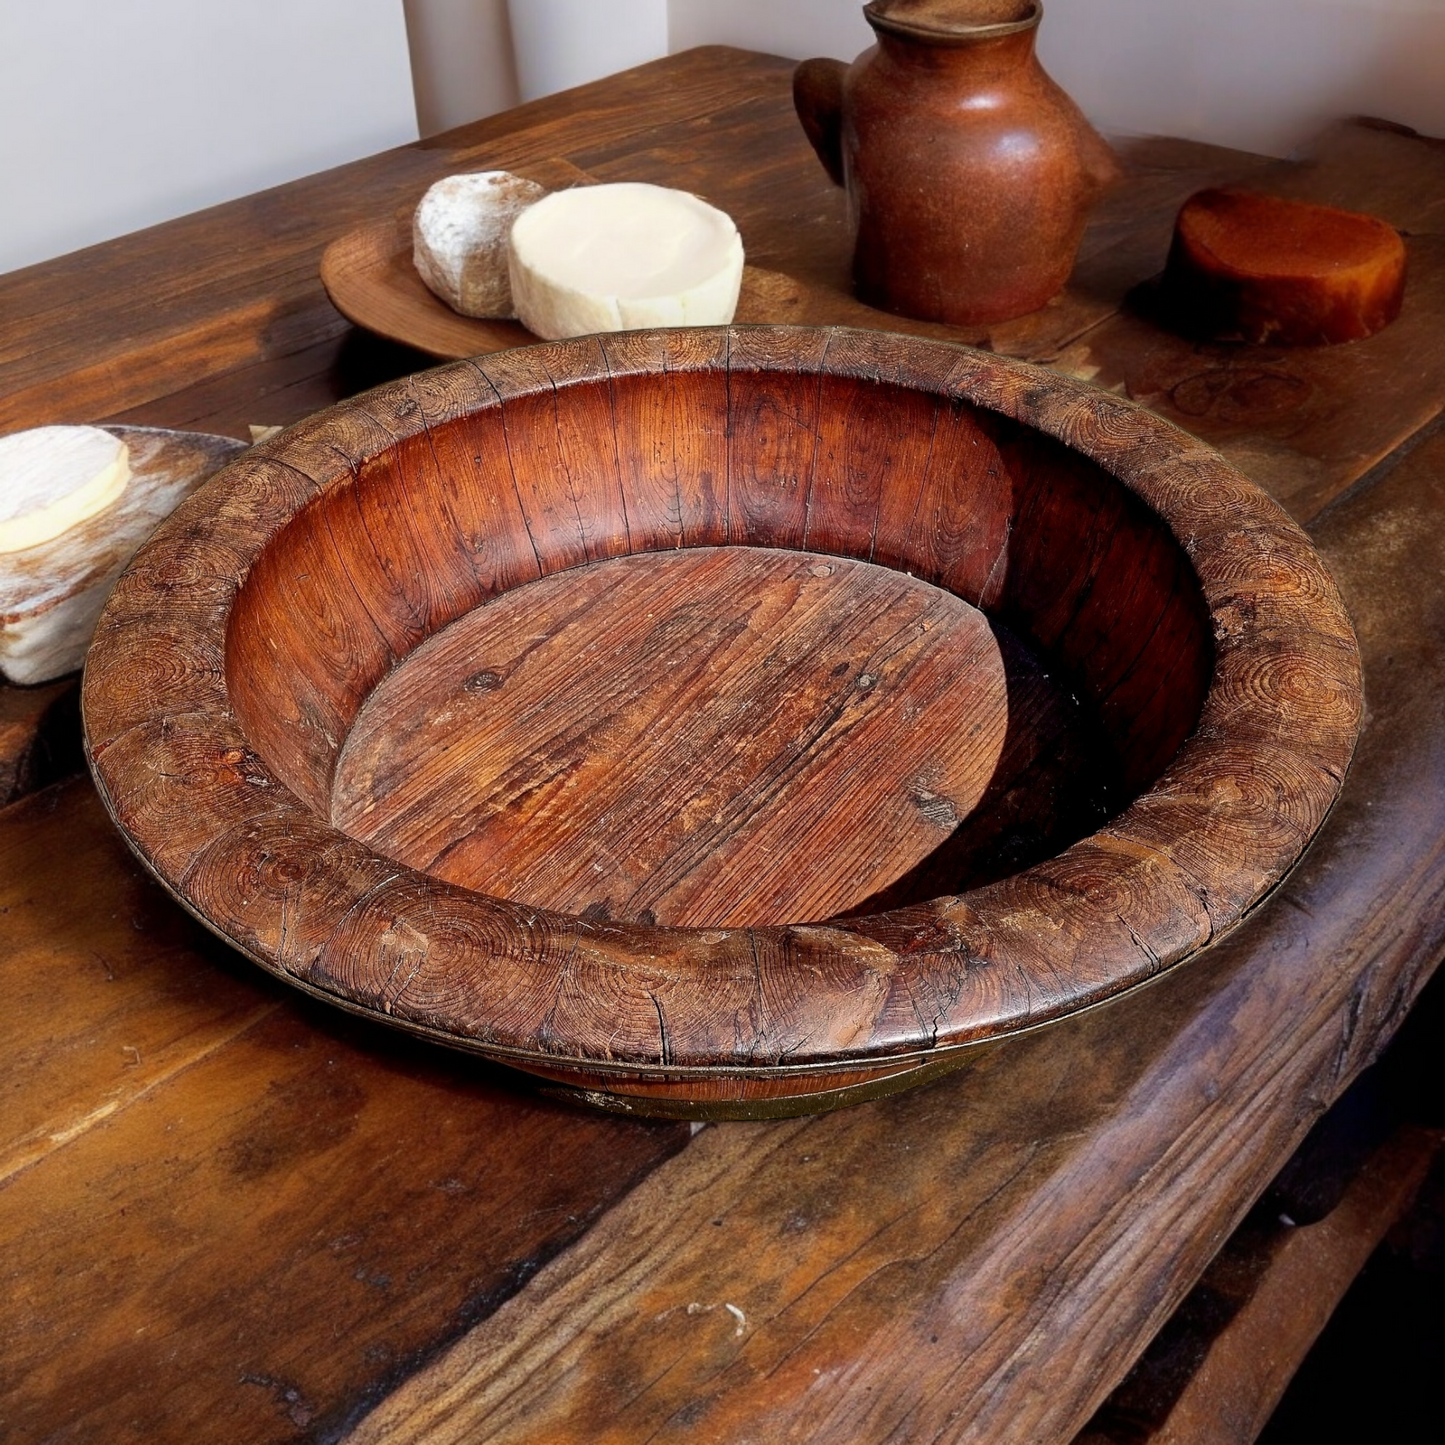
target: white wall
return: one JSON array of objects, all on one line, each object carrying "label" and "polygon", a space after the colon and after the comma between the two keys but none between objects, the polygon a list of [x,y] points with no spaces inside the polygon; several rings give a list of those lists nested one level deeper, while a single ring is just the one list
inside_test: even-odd
[{"label": "white wall", "polygon": [[584,83],[669,53],[669,0],[405,0],[421,134],[429,136],[518,103]]},{"label": "white wall", "polygon": [[420,135],[429,136],[518,104],[520,96],[506,0],[404,0]]},{"label": "white wall", "polygon": [[[505,0],[0,0],[0,272],[407,141],[469,121],[515,104],[521,94]],[[1049,69],[1105,130],[1183,135],[1284,154],[1332,117],[1369,112],[1445,136],[1445,0],[1047,0],[1040,46]],[[668,50],[722,42],[800,58],[811,54],[854,55],[871,40],[857,0],[509,0],[523,35],[541,40],[527,90],[574,83]],[[580,17],[550,33],[535,20],[552,3],[575,7]]]},{"label": "white wall", "polygon": [[509,0],[509,14],[522,99],[528,100],[591,80],[669,53],[668,0]]},{"label": "white wall", "polygon": [[416,129],[402,0],[0,0],[0,273],[413,139]]},{"label": "white wall", "polygon": [[673,52],[704,44],[729,44],[799,59],[819,55],[850,59],[873,42],[873,34],[862,15],[862,0],[715,0],[669,0],[670,48]]},{"label": "white wall", "polygon": [[1375,114],[1437,135],[1445,134],[1445,0],[1212,0],[1203,5],[1146,0],[1047,0],[1039,50],[1051,72],[1106,129],[1180,135],[1266,153],[1287,154],[1333,119],[1354,114]]}]

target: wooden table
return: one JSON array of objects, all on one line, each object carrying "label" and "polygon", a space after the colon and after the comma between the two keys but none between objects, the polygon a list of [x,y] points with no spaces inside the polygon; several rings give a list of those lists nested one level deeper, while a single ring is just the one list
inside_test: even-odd
[{"label": "wooden table", "polygon": [[[1327,134],[1312,162],[1291,165],[1173,140],[1129,145],[1130,181],[1098,212],[1067,295],[1035,316],[968,338],[1115,386],[1215,443],[1310,528],[1352,607],[1365,657],[1369,719],[1342,801],[1303,865],[1257,918],[1201,960],[1122,1002],[978,1055],[940,1084],[818,1119],[692,1128],[573,1113],[498,1070],[383,1032],[280,988],[207,935],[140,874],[81,776],[67,777],[67,687],[0,691],[0,785],[20,798],[0,813],[0,957],[8,1070],[0,1176],[0,1434],[16,1441],[760,1441],[1068,1441],[1085,1426],[1321,1112],[1383,1048],[1441,955],[1445,936],[1445,433],[1445,145],[1358,123]],[[786,62],[720,48],[681,55],[450,133],[0,279],[0,427],[106,419],[224,431],[290,420],[420,361],[351,329],[326,302],[316,264],[329,239],[411,200],[443,173],[566,158],[601,178],[660,181],[702,192],[737,217],[752,261],[807,282],[814,319],[849,319],[843,208],[791,118]],[[1404,317],[1368,343],[1298,353],[1189,346],[1154,328],[1126,294],[1160,267],[1174,209],[1196,187],[1229,178],[1379,213],[1409,234],[1412,272]],[[1304,1346],[1229,1377],[1228,1419],[1208,1381],[1242,1345],[1217,1333],[1176,1405],[1209,1414],[1213,1432],[1176,1434],[1178,1410],[1127,1438],[1249,1440]],[[1398,1205],[1419,1171],[1420,1148],[1398,1139],[1367,1184]],[[1119,1439],[1101,1415],[1089,1438]]]}]

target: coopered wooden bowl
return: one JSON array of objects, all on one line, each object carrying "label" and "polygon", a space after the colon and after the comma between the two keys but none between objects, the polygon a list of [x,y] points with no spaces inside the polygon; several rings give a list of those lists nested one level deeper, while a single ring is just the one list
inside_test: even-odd
[{"label": "coopered wooden bowl", "polygon": [[1156,978],[1241,921],[1297,860],[1338,794],[1359,726],[1360,682],[1356,641],[1330,578],[1295,524],[1208,448],[1134,406],[1043,370],[940,343],[858,330],[735,327],[584,338],[455,363],[340,404],[255,448],[186,502],[137,557],[108,602],[86,670],[83,705],[89,755],[103,799],[141,859],[189,910],[264,968],[336,1004],[532,1072],[590,1104],[650,1113],[732,1117],[816,1110],[930,1078],[975,1045],[1053,1022]]}]

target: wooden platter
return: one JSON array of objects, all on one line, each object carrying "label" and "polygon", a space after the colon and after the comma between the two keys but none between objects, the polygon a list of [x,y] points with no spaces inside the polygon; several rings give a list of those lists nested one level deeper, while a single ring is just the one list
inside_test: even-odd
[{"label": "wooden platter", "polygon": [[[380,388],[264,442],[174,515],[116,587],[92,649],[83,701],[88,750],[102,797],[144,861],[201,919],[274,973],[336,1003],[551,1078],[600,1105],[647,1112],[738,1114],[819,1108],[931,1076],[972,1045],[1041,1026],[1114,997],[1193,955],[1249,913],[1296,860],[1337,796],[1360,720],[1355,638],[1327,574],[1287,516],[1205,447],[1128,404],[1035,368],[949,346],[859,330],[732,327],[579,339],[452,365]],[[1061,790],[1057,760],[1083,785]]]},{"label": "wooden platter", "polygon": [[[333,304],[348,320],[369,331],[442,360],[461,359],[535,342],[537,338],[517,321],[470,318],[455,312],[425,286],[412,263],[412,205],[398,209],[392,217],[353,229],[326,246],[320,265],[321,279]],[[775,270],[747,265],[735,319],[738,324],[833,324],[896,330],[945,338],[959,335],[953,328],[894,316],[868,306],[839,291],[810,285]],[[560,157],[516,168],[518,173],[551,189],[596,183],[594,177]]]}]

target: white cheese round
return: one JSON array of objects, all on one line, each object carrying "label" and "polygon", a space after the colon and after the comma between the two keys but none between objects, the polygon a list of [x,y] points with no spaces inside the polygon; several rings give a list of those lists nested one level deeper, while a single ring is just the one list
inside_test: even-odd
[{"label": "white cheese round", "polygon": [[734,316],[743,273],[744,251],[732,218],[689,193],[641,183],[587,186],[554,193],[522,213],[512,228],[510,258],[511,288],[519,319],[537,336],[549,339],[640,328],[725,324]]},{"label": "white cheese round", "polygon": [[86,426],[47,426],[0,437],[0,554],[16,552],[44,544],[113,504],[123,492],[131,476],[126,443],[98,428]]},{"label": "white cheese round", "polygon": [[483,318],[508,318],[514,315],[508,272],[508,237],[517,215],[549,194],[542,185],[504,171],[454,175],[432,185],[418,206],[413,218],[413,258],[416,269],[430,290],[462,315]]}]

